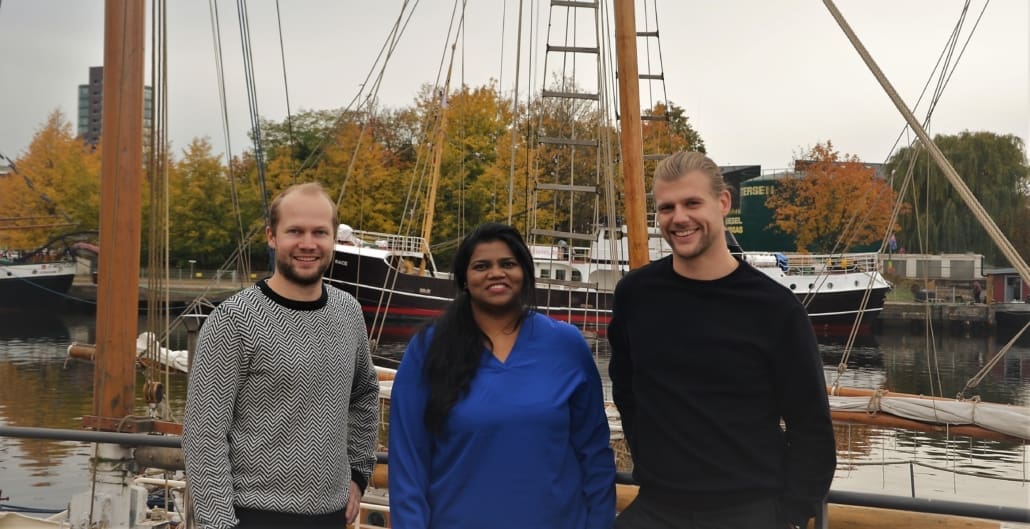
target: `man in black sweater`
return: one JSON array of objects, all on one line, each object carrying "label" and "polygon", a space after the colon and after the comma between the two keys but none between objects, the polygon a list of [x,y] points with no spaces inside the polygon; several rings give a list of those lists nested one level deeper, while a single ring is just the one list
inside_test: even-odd
[{"label": "man in black sweater", "polygon": [[791,292],[730,253],[726,245],[724,219],[731,206],[730,194],[717,165],[701,153],[679,152],[662,161],[655,172],[653,190],[661,232],[674,253],[634,271],[621,280],[615,291],[614,312],[608,331],[612,352],[609,370],[615,400],[634,461],[634,475],[641,488],[637,499],[617,518],[616,529],[657,528],[714,528],[781,529],[803,525],[821,506],[829,490],[836,463],[834,438],[820,356],[807,312]]}]

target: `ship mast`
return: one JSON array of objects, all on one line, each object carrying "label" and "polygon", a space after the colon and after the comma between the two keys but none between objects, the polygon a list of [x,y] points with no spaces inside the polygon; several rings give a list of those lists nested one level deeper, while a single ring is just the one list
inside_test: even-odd
[{"label": "ship mast", "polygon": [[135,345],[138,321],[138,278],[140,274],[143,113],[145,38],[145,3],[141,0],[105,0],[104,83],[102,126],[103,151],[101,163],[100,240],[103,256],[99,262],[96,316],[97,353],[94,371],[94,393],[93,412],[98,424],[87,425],[103,429],[107,419],[118,421],[133,414],[135,402]]},{"label": "ship mast", "polygon": [[625,216],[629,246],[629,265],[631,269],[639,268],[649,262],[647,219],[644,186],[642,134],[639,93],[639,79],[637,49],[637,41],[634,0],[614,0],[615,37],[620,105],[621,131],[620,138],[625,200]]}]

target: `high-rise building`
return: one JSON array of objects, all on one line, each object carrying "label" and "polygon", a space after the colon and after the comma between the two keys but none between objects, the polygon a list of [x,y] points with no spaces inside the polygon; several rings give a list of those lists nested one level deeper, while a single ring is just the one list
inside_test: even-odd
[{"label": "high-rise building", "polygon": [[[85,142],[95,146],[100,138],[102,127],[103,101],[103,66],[95,66],[89,68],[89,83],[78,87],[78,135],[83,138]],[[146,86],[144,90],[144,134],[149,135],[153,122],[153,92],[152,87]]]}]

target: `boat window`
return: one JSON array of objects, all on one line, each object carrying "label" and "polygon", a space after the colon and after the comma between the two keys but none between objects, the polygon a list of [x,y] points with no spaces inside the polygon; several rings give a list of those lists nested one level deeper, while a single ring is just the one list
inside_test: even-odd
[{"label": "boat window", "polygon": [[788,287],[792,290],[796,290],[796,284],[790,284],[790,287]]},{"label": "boat window", "polygon": [[833,287],[833,283],[828,283],[827,286],[827,288],[832,289]]},{"label": "boat window", "polygon": [[546,279],[550,277],[550,270],[546,268],[541,268],[540,271],[540,277],[544,279]]},{"label": "boat window", "polygon": [[555,279],[562,280],[566,278],[565,270],[559,269],[555,271]]},{"label": "boat window", "polygon": [[573,281],[582,281],[582,276],[581,272],[577,270],[573,270],[571,274],[571,277]]}]

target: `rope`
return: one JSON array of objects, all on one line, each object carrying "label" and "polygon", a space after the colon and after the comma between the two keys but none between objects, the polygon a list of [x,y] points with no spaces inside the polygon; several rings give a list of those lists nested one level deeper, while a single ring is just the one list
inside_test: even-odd
[{"label": "rope", "polygon": [[[150,333],[144,357],[150,360],[145,371],[147,382],[159,379],[161,374],[161,365],[159,361],[159,346],[153,338],[159,330],[168,328],[170,307],[168,287],[169,281],[169,190],[167,126],[167,10],[166,0],[152,0],[151,85],[153,89],[153,126],[151,130],[148,168],[150,183],[150,214],[148,245],[147,293],[146,297],[147,315],[146,327]],[[165,400],[166,417],[170,412]]]},{"label": "rope", "polygon": [[[969,6],[969,0],[967,0],[952,31],[927,80],[914,107],[918,107],[934,77],[937,76],[938,81],[924,119],[924,125],[929,124],[932,114],[955,70],[982,18],[989,1],[984,6],[953,63],[951,61]],[[882,253],[886,247],[887,241],[900,213],[902,202],[913,176],[916,159],[914,155],[910,161],[904,182],[899,192],[880,244],[879,252]],[[843,231],[843,235],[832,251],[836,253],[844,240],[844,249],[852,245],[858,234],[856,226],[865,224],[871,212],[871,208],[866,208],[860,222],[856,223],[858,215],[852,216]],[[857,332],[858,323],[871,295],[872,282],[869,282],[865,292],[845,347],[840,366],[846,366]],[[887,155],[885,161],[890,159],[901,138],[909,128],[906,123]],[[862,200],[866,199],[872,190],[868,187],[863,195]],[[937,374],[938,386],[942,388],[938,366]],[[918,207],[915,211],[917,227],[919,223]],[[805,303],[806,308],[812,299],[806,298]],[[923,252],[922,236],[919,245]],[[928,323],[930,314],[926,306]],[[842,371],[838,370],[838,380]],[[940,75],[936,74],[940,66]],[[925,184],[929,186],[929,177]],[[951,69],[947,70],[950,63]]]},{"label": "rope", "polygon": [[246,256],[239,261],[239,270],[245,276],[249,276],[250,270],[249,252],[243,250],[249,246],[244,224],[232,157],[231,136],[229,127],[228,110],[220,29],[220,22],[216,0],[209,0],[209,6],[216,71],[223,135],[226,147],[225,157],[230,186],[230,196],[239,236],[238,251]]},{"label": "rope", "polygon": [[237,0],[238,19],[240,30],[240,36],[248,102],[248,107],[250,116],[252,141],[254,146],[254,157],[258,175],[259,191],[261,195],[265,223],[268,224],[268,201],[266,185],[265,158],[262,144],[260,120],[256,90],[256,83],[249,24],[249,19],[246,0]]},{"label": "rope", "polygon": [[288,136],[290,141],[291,149],[296,149],[293,132],[291,109],[289,98],[289,94],[287,77],[285,51],[284,46],[281,17],[280,12],[279,0],[276,0],[276,11],[280,50],[281,54],[282,72],[285,96],[287,119]]},{"label": "rope", "polygon": [[[463,34],[465,0],[461,3],[462,15],[455,26],[459,4],[456,0],[452,12],[444,48],[438,68],[437,76],[433,86],[433,92],[441,97],[436,119],[428,121],[421,130],[420,137],[424,138],[442,124],[444,106],[449,88],[450,71],[454,60],[457,41]],[[412,211],[411,215],[401,219],[398,234],[409,235],[416,221],[415,213],[419,208],[418,197],[422,196],[423,184],[428,185],[427,176],[429,174],[431,157],[428,142],[424,141],[416,159],[403,211]],[[370,343],[379,344],[388,316],[396,283],[401,271],[401,264],[398,260],[390,269],[383,282],[372,323],[369,325]],[[447,54],[448,46],[451,50],[451,57],[448,69],[448,80],[445,87],[441,88],[439,84]],[[432,259],[431,255],[424,255],[423,260],[429,260],[435,272],[435,263],[431,263]],[[453,44],[451,42],[451,33],[455,33]],[[360,263],[357,274],[360,278]],[[434,147],[442,149],[442,144]],[[432,207],[431,203],[422,207]]]},{"label": "rope", "polygon": [[[519,0],[516,48],[514,92],[512,106],[511,147],[511,153],[508,196],[507,223],[511,226],[513,213],[515,170],[516,148],[516,141],[518,132],[519,104],[519,90],[522,43],[523,8],[523,1]],[[503,47],[502,49],[502,59],[503,57]]]},{"label": "rope", "polygon": [[[313,166],[321,160],[325,153],[324,147],[330,137],[338,144],[337,132],[354,107],[368,88],[369,93],[364,95],[363,104],[367,103],[373,105],[386,68],[400,38],[406,29],[419,2],[416,0],[408,12],[409,0],[404,0],[398,17],[386,38],[375,60],[369,70],[359,90],[351,100],[339,113],[333,124],[294,173],[296,175]],[[378,66],[380,70],[374,81],[370,82]]]},{"label": "rope", "polygon": [[956,399],[962,400],[966,392],[975,388],[997,364],[1027,330],[1030,326],[1030,321],[1028,321],[1019,332],[1014,335],[987,363],[972,377],[967,382],[963,389],[957,394]]}]

